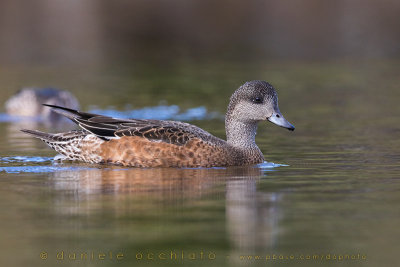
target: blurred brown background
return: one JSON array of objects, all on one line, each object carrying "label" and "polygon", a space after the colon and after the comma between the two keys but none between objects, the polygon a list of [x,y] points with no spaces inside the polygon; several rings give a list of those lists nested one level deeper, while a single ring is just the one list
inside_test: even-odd
[{"label": "blurred brown background", "polygon": [[182,58],[261,59],[287,60],[300,59],[312,60],[342,58],[398,58],[400,50],[400,1],[392,0],[375,1],[371,0],[342,0],[332,1],[310,0],[275,1],[181,0],[71,0],[67,1],[55,0],[24,1],[20,0],[0,0],[0,64],[100,64],[112,62],[127,63],[136,59],[169,61]]}]

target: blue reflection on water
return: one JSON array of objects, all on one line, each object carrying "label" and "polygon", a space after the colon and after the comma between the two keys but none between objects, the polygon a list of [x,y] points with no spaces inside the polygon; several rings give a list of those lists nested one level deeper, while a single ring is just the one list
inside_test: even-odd
[{"label": "blue reflection on water", "polygon": [[22,166],[0,166],[0,172],[13,173],[45,173],[61,171],[75,171],[91,169],[87,167],[74,167],[70,166],[68,167],[64,167],[48,165],[40,165],[32,166],[26,164],[36,164],[46,162],[53,163],[53,157],[38,157],[16,156],[11,157],[0,157],[0,164],[5,165],[20,163]]},{"label": "blue reflection on water", "polygon": [[208,113],[206,108],[203,106],[188,109],[184,112],[180,112],[180,108],[176,105],[160,105],[152,107],[147,107],[140,109],[128,110],[124,111],[120,111],[113,109],[100,109],[92,108],[89,112],[117,118],[128,118],[147,119],[170,120],[183,120],[187,121],[194,120],[202,120],[219,118],[223,117],[221,115],[215,112]]},{"label": "blue reflection on water", "polygon": [[0,163],[10,163],[14,162],[29,163],[40,163],[49,161],[49,162],[53,160],[53,157],[37,157],[19,156],[13,156],[9,157],[1,157],[0,159]]},{"label": "blue reflection on water", "polygon": [[281,164],[277,163],[269,162],[263,161],[265,162],[256,165],[255,167],[260,169],[261,171],[265,173],[266,172],[270,172],[275,171],[276,168],[281,167],[285,167],[290,165]]},{"label": "blue reflection on water", "polygon": [[91,168],[73,167],[66,167],[46,166],[13,166],[9,167],[0,167],[0,172],[13,173],[49,173],[61,171],[78,171],[90,169]]},{"label": "blue reflection on water", "polygon": [[283,167],[288,166],[290,165],[276,163],[264,161],[265,162],[256,165],[257,168],[264,169],[270,169],[278,167]]}]

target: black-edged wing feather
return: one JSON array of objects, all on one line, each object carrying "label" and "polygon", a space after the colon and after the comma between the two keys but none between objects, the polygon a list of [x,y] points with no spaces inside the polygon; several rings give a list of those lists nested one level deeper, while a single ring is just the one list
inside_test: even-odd
[{"label": "black-edged wing feather", "polygon": [[45,106],[52,108],[55,112],[60,114],[72,120],[73,122],[77,118],[85,119],[89,119],[100,115],[89,113],[79,111],[64,107],[54,105],[46,104],[42,104]]},{"label": "black-edged wing feather", "polygon": [[78,124],[79,126],[88,131],[104,139],[115,137],[115,132],[119,129],[119,125],[117,122],[111,123],[107,123],[93,122],[89,119],[90,120],[79,119],[81,118],[76,118],[75,120]]}]

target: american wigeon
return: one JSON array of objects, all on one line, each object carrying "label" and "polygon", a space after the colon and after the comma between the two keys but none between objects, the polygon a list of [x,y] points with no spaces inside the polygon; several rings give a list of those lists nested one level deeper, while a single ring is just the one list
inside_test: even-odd
[{"label": "american wigeon", "polygon": [[79,103],[75,96],[73,96],[70,92],[54,88],[23,88],[14,95],[7,100],[5,104],[5,108],[7,113],[11,115],[17,116],[36,117],[40,117],[44,120],[50,120],[54,121],[62,118],[63,117],[52,110],[45,107],[41,104],[46,104],[66,107],[72,109],[79,109]]},{"label": "american wigeon", "polygon": [[64,133],[52,134],[29,130],[21,130],[42,140],[68,160],[77,160],[92,163],[105,163],[136,167],[204,167],[246,165],[262,163],[265,158],[255,142],[257,126],[260,121],[269,121],[275,124],[293,131],[295,128],[282,115],[278,107],[278,99],[277,94],[272,85],[264,81],[250,81],[238,88],[231,97],[226,114],[225,122],[227,141],[217,138],[201,128],[184,122],[155,120],[129,119],[120,119],[82,112],[67,108],[50,105],[54,110],[77,123],[83,129]]}]

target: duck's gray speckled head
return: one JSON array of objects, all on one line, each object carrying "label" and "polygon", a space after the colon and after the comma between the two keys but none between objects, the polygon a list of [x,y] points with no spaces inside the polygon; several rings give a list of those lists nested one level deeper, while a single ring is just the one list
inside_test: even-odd
[{"label": "duck's gray speckled head", "polygon": [[256,81],[247,82],[235,91],[233,95],[231,96],[226,118],[227,122],[234,120],[244,123],[252,123],[267,120],[277,125],[292,131],[296,128],[284,118],[279,109],[278,104],[278,99],[277,94],[272,85],[264,81]]}]

